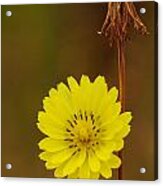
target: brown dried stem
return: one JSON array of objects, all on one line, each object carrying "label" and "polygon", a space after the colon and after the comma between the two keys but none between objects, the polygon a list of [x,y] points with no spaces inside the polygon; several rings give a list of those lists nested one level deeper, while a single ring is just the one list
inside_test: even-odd
[{"label": "brown dried stem", "polygon": [[[125,70],[126,72],[125,64],[126,66],[125,62],[124,49],[124,45],[120,40],[117,44],[118,54],[118,74],[119,90],[119,99],[121,103],[122,107],[122,112],[126,111],[125,110],[125,102],[126,94],[125,90],[126,84],[126,74]],[[123,169],[122,164],[118,171],[118,179],[121,180],[123,179]],[[123,151],[120,151],[118,154],[122,161],[123,157]]]},{"label": "brown dried stem", "polygon": [[[118,71],[119,91],[120,91],[119,100],[121,101],[122,109],[123,113],[125,110],[125,99],[126,95],[125,91],[126,81],[126,74],[125,69],[126,71],[125,64],[125,43],[127,40],[129,36],[129,29],[132,25],[136,31],[143,35],[148,33],[147,31],[147,27],[144,25],[139,16],[134,5],[134,3],[130,2],[112,2],[108,3],[108,9],[105,20],[101,29],[101,30],[100,34],[104,35],[109,41],[110,47],[114,44],[116,45],[118,52]],[[118,170],[118,179],[123,179],[123,172],[122,165]],[[122,161],[123,157],[123,153],[121,150],[118,154]]]}]

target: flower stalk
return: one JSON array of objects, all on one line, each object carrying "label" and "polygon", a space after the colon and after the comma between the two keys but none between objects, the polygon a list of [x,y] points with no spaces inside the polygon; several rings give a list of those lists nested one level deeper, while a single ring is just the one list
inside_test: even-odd
[{"label": "flower stalk", "polygon": [[[117,45],[118,55],[118,74],[119,90],[119,99],[121,103],[122,108],[122,112],[126,111],[125,110],[125,99],[126,91],[125,93],[126,89],[125,90],[126,82],[126,74],[125,70],[126,72],[125,64],[126,66],[124,51],[124,44],[119,41]],[[118,178],[120,181],[123,177],[123,175],[122,164],[120,168],[119,169],[118,174]],[[121,159],[123,159],[123,154],[122,149],[118,154]]]},{"label": "flower stalk", "polygon": [[[123,113],[125,110],[126,88],[126,67],[125,52],[125,44],[128,39],[129,41],[129,29],[133,26],[136,31],[143,35],[148,34],[147,28],[140,18],[135,6],[134,3],[130,2],[109,2],[108,5],[108,10],[102,27],[100,32],[97,32],[100,34],[105,36],[108,40],[109,44],[111,47],[114,45],[116,46],[118,55],[118,74],[119,90],[120,94],[119,95],[119,99],[121,103]],[[118,178],[119,180],[123,179],[123,169],[122,164],[121,166],[118,170]],[[123,153],[121,150],[118,154],[121,159],[123,159]]]}]

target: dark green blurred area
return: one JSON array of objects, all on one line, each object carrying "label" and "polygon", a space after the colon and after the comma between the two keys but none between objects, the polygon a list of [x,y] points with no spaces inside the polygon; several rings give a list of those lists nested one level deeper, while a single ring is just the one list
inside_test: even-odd
[{"label": "dark green blurred area", "polygon": [[[38,111],[42,109],[42,99],[47,95],[50,88],[62,81],[66,83],[66,78],[71,75],[79,80],[82,74],[88,74],[92,80],[100,74],[105,76],[108,82],[109,87],[114,85],[118,86],[117,79],[117,54],[116,48],[110,48],[106,39],[96,33],[101,27],[104,20],[107,9],[107,3],[95,3],[91,4],[78,4],[32,5],[24,5],[2,6],[2,176],[27,177],[53,177],[53,172],[45,170],[44,163],[38,157],[39,151],[37,142],[45,136],[40,133],[36,126]],[[133,32],[131,35],[132,40],[126,45],[127,73],[127,100],[126,98],[127,109],[133,112],[132,130],[126,141],[123,163],[123,175],[124,179],[133,179],[150,180],[154,179],[154,170],[155,166],[154,151],[154,103],[154,75],[155,70],[154,51],[154,2],[135,3],[137,9],[144,6],[147,10],[147,14],[141,16],[148,28],[150,35],[146,36],[141,36]],[[12,163],[13,167],[11,170],[5,170],[5,163]],[[141,167],[146,167],[148,173],[144,174],[138,173]],[[8,18],[5,14],[8,9],[13,12],[12,16]],[[114,177],[116,180],[116,172]]]}]

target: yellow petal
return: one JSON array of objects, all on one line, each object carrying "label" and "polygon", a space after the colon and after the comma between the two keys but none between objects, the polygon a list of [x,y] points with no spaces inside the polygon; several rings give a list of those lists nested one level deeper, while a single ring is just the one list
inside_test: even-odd
[{"label": "yellow petal", "polygon": [[92,172],[98,172],[100,169],[100,162],[95,153],[91,151],[89,153],[88,160],[90,168]]},{"label": "yellow petal", "polygon": [[126,124],[130,123],[131,119],[132,121],[132,116],[131,112],[126,112],[122,113],[119,117],[119,118],[122,122],[123,121],[124,124]]},{"label": "yellow petal", "polygon": [[81,150],[83,151],[78,152],[70,158],[66,165],[65,164],[64,171],[63,169],[65,175],[68,175],[73,173],[76,169],[82,165],[85,160],[86,155],[86,151],[85,150]]},{"label": "yellow petal", "polygon": [[131,126],[129,125],[124,125],[122,129],[121,128],[120,132],[117,133],[115,137],[117,139],[125,138],[129,133],[131,129]]},{"label": "yellow petal", "polygon": [[91,109],[95,112],[99,112],[100,108],[99,110],[99,106],[101,103],[101,99],[107,95],[107,85],[105,81],[105,78],[101,76],[98,76],[95,80],[93,84],[92,90],[91,101],[92,99],[91,105]]},{"label": "yellow petal", "polygon": [[58,178],[62,178],[66,176],[63,172],[63,169],[65,165],[65,163],[62,164],[58,167],[56,168],[54,172],[54,176]]},{"label": "yellow petal", "polygon": [[115,103],[118,97],[118,91],[116,87],[113,87],[109,90],[108,95],[108,104],[112,104]]},{"label": "yellow petal", "polygon": [[64,122],[60,121],[62,120],[60,119],[54,115],[50,113],[45,113],[47,112],[40,111],[38,114],[38,121],[42,124],[46,126],[46,125],[50,125],[54,128],[57,128],[59,130],[63,130],[64,127],[65,129],[65,120]]},{"label": "yellow petal", "polygon": [[90,175],[90,179],[98,179],[100,175],[99,172],[91,172]]},{"label": "yellow petal", "polygon": [[131,121],[132,117],[130,112],[127,112],[123,113],[116,118],[111,124],[110,121],[111,120],[105,121],[107,122],[102,123],[101,127],[106,130],[104,130],[103,134],[102,132],[102,137],[100,137],[104,140],[111,140],[114,136],[114,139],[124,138],[130,131],[130,127],[129,127],[128,123]]},{"label": "yellow petal", "polygon": [[58,93],[64,97],[65,98],[69,98],[70,94],[70,92],[67,86],[63,83],[59,83],[57,86]]},{"label": "yellow petal", "polygon": [[71,76],[67,78],[68,84],[72,92],[76,91],[79,87],[79,86],[76,80]]},{"label": "yellow petal", "polygon": [[92,85],[88,76],[84,75],[82,75],[80,82],[80,92],[78,93],[79,97],[78,101],[80,105],[77,107],[80,107],[82,112],[84,113],[86,111],[90,110],[90,99],[87,98],[92,95],[89,94],[91,93],[91,89]]},{"label": "yellow petal", "polygon": [[118,116],[116,120],[115,120],[111,123],[107,123],[107,122],[102,124],[101,127],[101,129],[103,129],[101,133],[101,139],[104,140],[112,140],[114,138],[118,139],[116,138],[118,137],[115,137],[117,134],[118,133],[122,130],[124,124],[119,118]]},{"label": "yellow petal", "polygon": [[74,150],[66,149],[55,153],[53,153],[52,157],[50,159],[51,162],[55,164],[58,164],[63,162],[70,158],[74,152]]},{"label": "yellow petal", "polygon": [[105,79],[104,76],[99,76],[101,75],[97,76],[94,82],[95,85],[99,84],[100,85],[106,85]]},{"label": "yellow petal", "polygon": [[74,110],[72,109],[74,109],[72,103],[72,94],[68,88],[64,83],[59,83],[57,87],[59,96],[57,101],[56,101],[58,104],[59,109],[61,109],[60,111],[64,112],[63,111],[64,108],[66,112],[68,112],[66,113],[70,115],[72,114]]},{"label": "yellow petal", "polygon": [[118,140],[115,140],[115,146],[116,144],[115,148],[115,151],[120,151],[124,146],[124,140],[122,139]]},{"label": "yellow petal", "polygon": [[84,178],[82,179],[86,178],[84,179],[89,178],[90,178],[90,170],[88,162],[88,159],[85,159],[85,162],[83,164],[79,169],[79,174],[78,172],[79,176],[78,174],[79,178]]},{"label": "yellow petal", "polygon": [[102,96],[100,99],[100,104],[98,106],[99,110],[98,108],[98,112],[100,115],[105,112],[105,111],[108,107],[110,104],[110,106],[114,104],[115,104],[116,101],[118,97],[118,91],[116,87],[112,87],[106,95],[107,96]]},{"label": "yellow petal", "polygon": [[[53,117],[50,113],[40,112],[38,114],[38,119],[39,123],[37,123],[38,128],[44,133],[49,136],[55,139],[64,139],[65,137],[66,132],[65,127],[66,123],[65,121],[63,122],[57,118],[56,119],[55,114]],[[61,136],[61,138],[56,138],[56,136]]]},{"label": "yellow petal", "polygon": [[55,97],[58,93],[56,89],[52,88],[49,90],[49,95],[51,98]]},{"label": "yellow petal", "polygon": [[100,173],[103,177],[107,179],[112,177],[112,172],[110,167],[108,167],[108,165],[104,162],[101,164]]},{"label": "yellow petal", "polygon": [[112,125],[111,125],[107,127],[108,128],[104,130],[106,131],[101,132],[101,137],[99,138],[103,141],[111,141],[114,137],[117,131],[117,130],[116,126]]},{"label": "yellow petal", "polygon": [[71,174],[68,175],[69,180],[70,179],[73,179],[78,178],[78,174],[79,170],[78,168],[76,171]]},{"label": "yellow petal", "polygon": [[43,107],[46,112],[52,115],[58,119],[58,120],[65,121],[66,118],[68,118],[70,113],[71,113],[70,104],[68,104],[69,99],[65,99],[62,95],[58,93],[55,97],[51,98],[52,97],[45,97],[43,100]]},{"label": "yellow petal", "polygon": [[46,124],[38,123],[37,122],[37,126],[39,130],[48,136],[54,139],[64,139],[68,136],[66,136],[66,132],[62,131],[62,132],[58,130],[56,130],[54,126],[52,127],[51,125],[47,125],[46,127]]},{"label": "yellow petal", "polygon": [[46,112],[56,113],[55,112],[55,107],[53,105],[53,99],[52,99],[49,97],[44,97],[43,102],[43,107]]},{"label": "yellow petal", "polygon": [[67,146],[69,145],[66,141],[62,140],[55,140],[51,138],[45,138],[39,142],[39,148],[46,151],[51,152],[55,152],[63,150],[69,147]]},{"label": "yellow petal", "polygon": [[80,81],[80,85],[84,87],[91,85],[90,84],[90,80],[88,76],[84,75],[83,74]]},{"label": "yellow petal", "polygon": [[59,166],[57,165],[59,164],[54,164],[50,162],[46,162],[45,165],[46,169],[49,170],[54,169]]},{"label": "yellow petal", "polygon": [[112,105],[109,105],[107,110],[106,110],[102,116],[102,119],[104,123],[111,123],[112,122],[117,118],[121,111],[121,103],[119,102],[116,103]]},{"label": "yellow petal", "polygon": [[109,159],[111,153],[115,148],[115,142],[110,141],[106,141],[106,142],[102,144],[95,149],[95,152],[97,156],[100,160],[105,161]]},{"label": "yellow petal", "polygon": [[39,154],[39,158],[44,161],[48,161],[53,155],[53,153],[45,151],[46,152],[43,152]]},{"label": "yellow petal", "polygon": [[121,164],[121,159],[117,156],[113,154],[112,154],[109,160],[108,161],[108,167],[115,168],[119,168],[119,167]]}]

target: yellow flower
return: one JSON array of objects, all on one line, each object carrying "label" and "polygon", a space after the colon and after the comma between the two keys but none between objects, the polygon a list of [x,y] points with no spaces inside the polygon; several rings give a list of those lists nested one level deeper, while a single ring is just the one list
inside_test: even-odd
[{"label": "yellow flower", "polygon": [[68,85],[69,87],[62,83],[58,84],[57,89],[52,88],[49,92],[49,97],[45,97],[43,104],[44,111],[38,113],[38,128],[48,136],[39,142],[39,148],[44,151],[39,156],[41,160],[45,161],[45,165],[48,170],[54,169],[54,176],[60,178],[64,177],[73,178],[87,178],[98,179],[100,175],[105,178],[109,178],[112,177],[112,169],[117,168],[121,165],[121,159],[113,153],[122,149],[124,145],[123,138],[127,136],[130,131],[130,127],[129,122],[131,121],[132,117],[130,112],[121,113],[121,106],[120,102],[117,102],[118,90],[114,87],[108,91],[108,88],[104,77],[100,76],[97,77],[94,82],[90,82],[89,76],[82,75],[79,85],[73,77],[67,77]]}]

